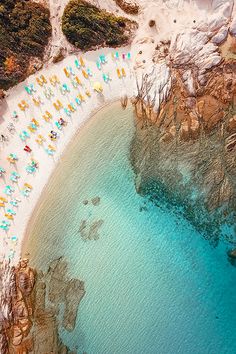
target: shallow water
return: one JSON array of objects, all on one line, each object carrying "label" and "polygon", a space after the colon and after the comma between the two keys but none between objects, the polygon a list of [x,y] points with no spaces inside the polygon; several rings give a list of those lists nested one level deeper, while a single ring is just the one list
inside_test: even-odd
[{"label": "shallow water", "polygon": [[[80,305],[76,330],[71,334],[61,331],[64,342],[79,353],[96,354],[149,354],[182,353],[213,354],[236,353],[235,339],[236,319],[236,270],[226,259],[224,245],[212,248],[202,236],[194,230],[188,222],[167,210],[155,207],[146,200],[136,194],[133,181],[134,176],[129,161],[129,148],[134,129],[133,117],[131,108],[123,112],[117,103],[97,113],[76,137],[60,162],[52,178],[30,226],[30,236],[25,246],[24,252],[29,251],[34,263],[43,269],[56,257],[64,255],[69,262],[71,276],[75,276],[85,281],[86,294]],[[87,221],[88,226],[99,219],[104,221],[98,231],[99,236],[97,240],[84,240],[81,236],[80,227],[83,220]],[[99,205],[94,206],[90,200],[98,195],[101,199]],[[84,199],[89,201],[88,205],[83,204]]]}]

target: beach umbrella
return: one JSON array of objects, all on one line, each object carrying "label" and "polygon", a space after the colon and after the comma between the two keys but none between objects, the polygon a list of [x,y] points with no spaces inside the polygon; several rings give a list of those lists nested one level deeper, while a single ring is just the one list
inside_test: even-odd
[{"label": "beach umbrella", "polygon": [[103,91],[103,88],[100,82],[95,82],[93,85],[93,89],[98,92],[99,92],[99,93]]}]

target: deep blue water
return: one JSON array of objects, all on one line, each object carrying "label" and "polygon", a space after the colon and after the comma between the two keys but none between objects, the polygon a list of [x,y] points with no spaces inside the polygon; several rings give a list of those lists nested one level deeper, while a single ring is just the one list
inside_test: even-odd
[{"label": "deep blue water", "polygon": [[[75,331],[70,334],[61,330],[62,339],[72,348],[77,348],[77,353],[98,354],[168,354],[172,353],[195,354],[236,354],[235,336],[236,330],[236,269],[227,261],[224,243],[214,248],[182,217],[176,215],[167,208],[159,209],[137,194],[134,187],[134,178],[129,159],[129,149],[134,129],[132,110],[122,111],[116,103],[97,114],[78,135],[66,152],[49,184],[45,197],[31,226],[30,238],[24,250],[29,250],[34,262],[43,269],[56,257],[64,255],[69,263],[71,276],[75,276],[85,281],[86,294],[80,305],[78,319]],[[99,230],[99,239],[83,241],[79,230],[82,220],[86,220],[89,227],[96,219],[105,221]],[[94,206],[90,201],[97,196],[101,197],[100,205]],[[82,204],[85,199],[90,202],[86,205]]]}]

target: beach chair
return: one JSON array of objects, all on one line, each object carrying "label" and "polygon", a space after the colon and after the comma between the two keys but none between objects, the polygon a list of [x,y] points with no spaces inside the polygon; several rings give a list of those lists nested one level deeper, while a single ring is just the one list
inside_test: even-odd
[{"label": "beach chair", "polygon": [[5,212],[5,217],[10,220],[13,220],[14,219],[13,215],[6,213]]},{"label": "beach chair", "polygon": [[81,105],[81,100],[77,97],[76,96],[75,101],[77,104],[77,105]]},{"label": "beach chair", "polygon": [[32,90],[27,86],[24,87],[24,88],[26,92],[30,95],[32,95]]},{"label": "beach chair", "polygon": [[78,83],[74,80],[70,81],[72,82],[72,86],[75,88],[79,87],[78,86]]},{"label": "beach chair", "polygon": [[75,59],[75,65],[77,69],[80,69],[81,67],[80,63],[79,63],[78,59]]},{"label": "beach chair", "polygon": [[56,147],[55,147],[50,144],[48,145],[48,149],[55,152],[56,151]]},{"label": "beach chair", "polygon": [[28,103],[24,100],[21,101],[21,102],[24,107],[27,108],[29,107]]},{"label": "beach chair", "polygon": [[99,56],[99,58],[102,64],[108,63],[106,62],[108,61],[105,55],[103,54]]},{"label": "beach chair", "polygon": [[20,103],[19,102],[18,107],[23,111],[25,111],[25,107]]},{"label": "beach chair", "polygon": [[104,82],[108,83],[111,79],[110,80],[109,74],[105,74],[104,72],[103,77]]},{"label": "beach chair", "polygon": [[81,81],[78,77],[77,75],[75,78],[75,79],[78,85],[82,86],[82,82]]},{"label": "beach chair", "polygon": [[51,87],[48,87],[48,93],[51,95],[49,96],[54,96],[54,92]]},{"label": "beach chair", "polygon": [[91,93],[87,88],[85,91],[85,94],[89,97],[91,97]]},{"label": "beach chair", "polygon": [[48,111],[46,111],[45,114],[46,114],[48,118],[52,118],[52,114]]},{"label": "beach chair", "polygon": [[77,109],[74,103],[72,101],[70,104],[71,106],[74,110],[75,112]]},{"label": "beach chair", "polygon": [[37,99],[33,98],[33,101],[34,105],[38,107],[40,104],[40,103]]},{"label": "beach chair", "polygon": [[67,116],[71,117],[71,112],[66,108],[64,108],[64,112],[65,112]]},{"label": "beach chair", "polygon": [[127,59],[129,59],[130,61],[131,57],[131,53],[129,51],[127,54]]},{"label": "beach chair", "polygon": [[116,69],[118,78],[120,79],[122,76],[119,68]]},{"label": "beach chair", "polygon": [[70,76],[70,74],[66,68],[63,69],[63,70],[67,78],[71,77]]},{"label": "beach chair", "polygon": [[76,108],[75,110],[72,104],[68,104],[68,107],[69,109],[72,113],[76,111]]},{"label": "beach chair", "polygon": [[30,132],[34,133],[35,132],[35,128],[33,127],[31,126],[33,125],[30,125],[27,127]]},{"label": "beach chair", "polygon": [[85,64],[83,59],[82,56],[79,58],[80,64],[82,67],[85,67]]},{"label": "beach chair", "polygon": [[46,115],[43,115],[43,119],[47,122],[50,122],[50,118]]},{"label": "beach chair", "polygon": [[98,70],[101,70],[101,65],[100,61],[97,60],[96,63],[96,67],[97,65]]},{"label": "beach chair", "polygon": [[8,185],[7,185],[4,190],[4,193],[9,196],[11,196],[14,192],[15,191],[14,188]]},{"label": "beach chair", "polygon": [[54,108],[58,111],[60,110],[60,108],[56,102],[53,103]]},{"label": "beach chair", "polygon": [[61,94],[64,95],[66,94],[66,92],[62,86],[60,86],[59,89]]},{"label": "beach chair", "polygon": [[84,69],[82,69],[82,73],[84,77],[84,78],[88,79],[89,77],[87,73]]},{"label": "beach chair", "polygon": [[7,203],[9,201],[4,197],[0,197],[0,201],[4,203]]},{"label": "beach chair", "polygon": [[87,69],[87,73],[91,78],[93,76],[92,72],[88,67]]},{"label": "beach chair", "polygon": [[17,121],[18,119],[18,115],[16,111],[13,111],[12,118],[13,119]]},{"label": "beach chair", "polygon": [[36,91],[37,93],[37,90],[34,85],[35,84],[30,83],[32,84],[29,84],[29,89],[30,87],[31,91],[35,93]]},{"label": "beach chair", "polygon": [[80,92],[77,97],[79,98],[81,102],[85,102],[85,98]]},{"label": "beach chair", "polygon": [[69,93],[70,93],[70,90],[67,84],[63,84],[62,86],[65,91]]},{"label": "beach chair", "polygon": [[41,75],[40,78],[42,81],[42,82],[46,84],[47,82],[47,81],[44,75]]},{"label": "beach chair", "polygon": [[31,122],[34,123],[38,128],[40,126],[39,122],[34,118],[32,118]]},{"label": "beach chair", "polygon": [[119,53],[118,50],[115,54],[115,59],[117,59],[118,61],[119,57]]},{"label": "beach chair", "polygon": [[63,106],[60,100],[58,98],[57,101],[56,101],[59,107],[62,108],[63,108]]},{"label": "beach chair", "polygon": [[121,72],[123,77],[126,77],[126,73],[124,68],[122,66]]},{"label": "beach chair", "polygon": [[10,226],[10,222],[5,220],[2,220],[1,225],[0,223],[0,228],[4,230],[4,231],[8,231]]},{"label": "beach chair", "polygon": [[38,85],[42,87],[44,84],[42,80],[38,78],[36,78],[36,83],[37,81]]},{"label": "beach chair", "polygon": [[55,124],[58,129],[61,130],[62,128],[61,124],[57,121],[56,120]]},{"label": "beach chair", "polygon": [[18,207],[18,200],[14,198],[10,201],[10,204],[14,207]]},{"label": "beach chair", "polygon": [[71,66],[67,67],[67,69],[68,70],[70,74],[74,76],[75,74]]},{"label": "beach chair", "polygon": [[43,92],[44,96],[48,99],[50,99],[51,95],[50,94],[47,90],[46,88]]},{"label": "beach chair", "polygon": [[0,177],[2,177],[6,172],[4,168],[2,167],[0,167]]}]

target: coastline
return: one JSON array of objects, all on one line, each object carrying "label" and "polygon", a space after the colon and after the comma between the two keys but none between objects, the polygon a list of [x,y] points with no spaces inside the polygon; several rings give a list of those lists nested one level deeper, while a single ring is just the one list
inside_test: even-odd
[{"label": "coastline", "polygon": [[[9,122],[13,122],[17,131],[12,135],[7,133],[10,138],[8,143],[1,148],[1,157],[0,164],[6,171],[1,188],[3,190],[8,183],[15,188],[15,193],[21,200],[19,206],[16,210],[16,214],[8,232],[1,230],[2,237],[0,243],[3,252],[0,257],[4,259],[14,251],[13,263],[17,263],[21,254],[22,245],[27,234],[28,226],[43,195],[49,179],[50,179],[66,148],[73,138],[84,126],[96,112],[111,103],[118,100],[125,94],[131,98],[133,88],[132,81],[133,77],[132,75],[130,62],[122,59],[122,53],[126,53],[131,49],[128,47],[118,49],[120,60],[114,61],[111,57],[110,53],[115,50],[108,48],[87,52],[83,57],[87,68],[91,69],[93,76],[88,79],[83,78],[81,74],[81,70],[77,70],[74,65],[75,55],[71,55],[58,64],[52,64],[35,75],[33,75],[25,81],[9,91],[9,95],[6,99],[5,111],[2,115],[4,120],[1,126],[3,132]],[[44,148],[35,142],[38,132],[30,134],[32,137],[25,142],[20,142],[19,133],[26,128],[33,117],[40,122],[40,133],[46,137],[51,129],[56,130],[54,125],[45,122],[41,118],[45,111],[49,111],[53,117],[52,122],[61,116],[68,121],[68,125],[59,131],[60,137],[57,142],[55,156],[47,156]],[[55,92],[55,96],[48,100],[43,97],[42,92],[44,88],[36,84],[35,78],[43,74],[47,78],[56,74],[62,83],[67,83],[72,92],[65,96],[60,95],[58,88],[51,87]],[[79,106],[77,111],[72,113],[71,117],[67,117],[64,112],[57,112],[52,104],[59,98],[64,106],[73,101],[79,91],[85,95],[83,91],[88,88],[91,93],[91,97],[86,97],[86,101]],[[82,88],[73,88],[63,71],[65,66],[72,66],[75,73],[81,80],[83,84]],[[40,95],[44,102],[44,104],[38,107],[34,106],[30,96],[25,92],[24,86],[33,83],[37,89],[36,96]],[[35,174],[27,174],[25,167],[30,160],[30,157],[34,158],[39,164],[39,168]],[[28,198],[23,197],[20,193],[23,183],[29,183],[33,188]],[[96,61],[100,54],[105,54],[108,59],[108,63],[104,64],[100,72],[96,66]],[[20,175],[19,183],[9,183],[9,178],[12,170],[16,170]],[[6,158],[11,153],[16,153],[19,159],[15,165],[11,166]],[[127,74],[125,78],[119,79],[116,72],[116,67],[124,67]],[[103,93],[100,94],[93,91],[93,84],[98,81],[101,82],[103,87]],[[29,107],[25,112],[21,112],[17,105],[22,99],[27,101]],[[112,80],[108,83],[104,83],[102,77],[102,72],[109,73]],[[14,111],[17,111],[19,118],[17,122],[12,121],[11,116]],[[25,144],[30,146],[32,150],[31,154],[26,153],[23,149]],[[0,211],[0,215],[4,220],[4,208]],[[17,242],[11,240],[13,235],[17,235]]]}]

